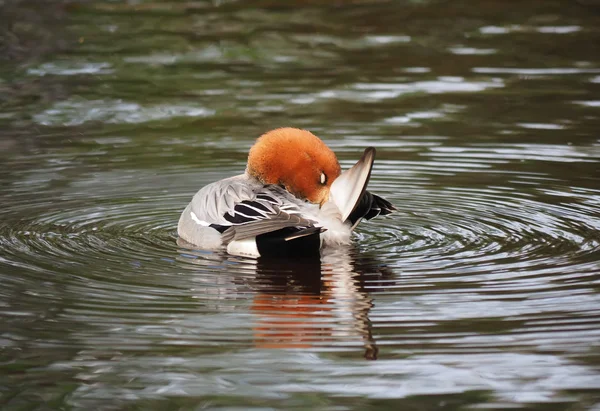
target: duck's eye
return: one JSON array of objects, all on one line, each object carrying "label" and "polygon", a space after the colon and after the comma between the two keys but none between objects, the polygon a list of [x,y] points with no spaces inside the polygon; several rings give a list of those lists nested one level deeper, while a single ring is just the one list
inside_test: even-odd
[{"label": "duck's eye", "polygon": [[322,185],[326,184],[327,180],[327,175],[326,177],[325,173],[321,173],[320,178],[320,182]]}]

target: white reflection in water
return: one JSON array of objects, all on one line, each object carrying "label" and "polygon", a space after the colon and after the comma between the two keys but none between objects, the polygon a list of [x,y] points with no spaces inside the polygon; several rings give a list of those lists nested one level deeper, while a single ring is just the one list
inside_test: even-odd
[{"label": "white reflection in water", "polygon": [[475,145],[467,147],[431,147],[426,155],[437,158],[444,157],[466,159],[466,158],[479,159],[483,162],[496,159],[519,160],[534,160],[568,162],[597,161],[595,159],[600,158],[600,150],[593,146],[587,147],[571,146],[567,145],[535,144],[505,144],[501,146]]},{"label": "white reflection in water", "polygon": [[489,48],[487,49],[477,48],[462,46],[457,46],[449,48],[450,52],[457,55],[489,55],[497,53],[497,50]]},{"label": "white reflection in water", "polygon": [[204,117],[212,115],[215,111],[200,106],[169,104],[163,104],[146,107],[137,103],[120,100],[92,100],[72,99],[56,103],[50,108],[33,116],[35,122],[42,125],[57,126],[73,126],[92,121],[108,123],[141,123],[178,117]]},{"label": "white reflection in water", "polygon": [[[153,398],[165,395],[176,397],[197,397],[219,395],[259,398],[290,398],[296,393],[321,393],[354,397],[365,396],[371,398],[403,398],[413,395],[434,395],[469,392],[475,390],[490,390],[498,403],[558,402],[571,399],[563,390],[600,389],[600,381],[593,369],[551,354],[506,353],[433,354],[412,356],[380,362],[344,363],[321,356],[315,356],[300,351],[286,350],[278,354],[268,354],[264,351],[220,353],[197,357],[120,357],[118,361],[96,360],[92,352],[78,362],[78,378],[84,381],[68,398],[71,405],[80,405],[107,398],[122,400],[137,398]],[[53,366],[63,370],[71,367],[70,363],[58,363]]]},{"label": "white reflection in water", "polygon": [[411,41],[411,36],[386,35],[372,35],[368,36],[364,36],[367,42],[379,45],[386,45],[396,43],[407,43]]},{"label": "white reflection in water", "polygon": [[66,76],[86,74],[93,74],[97,75],[104,74],[109,74],[114,71],[109,63],[65,62],[52,62],[50,63],[45,63],[36,68],[31,68],[27,70],[27,74],[32,75],[44,76],[47,75],[61,75]]},{"label": "white reflection in water", "polygon": [[523,128],[531,129],[548,130],[561,130],[566,128],[566,126],[565,125],[550,123],[517,123],[517,125]]},{"label": "white reflection in water", "polygon": [[[444,104],[438,110],[420,111],[405,114],[401,116],[395,116],[384,119],[384,123],[395,124],[400,124],[419,125],[422,123],[417,120],[433,120],[443,118],[461,111],[466,107],[464,106],[453,104]],[[398,140],[394,140],[396,144],[401,144],[401,142],[396,142]],[[419,141],[425,138],[419,137]]]},{"label": "white reflection in water", "polygon": [[398,97],[402,95],[414,93],[426,93],[435,94],[469,92],[478,92],[492,88],[500,88],[504,86],[502,79],[493,79],[490,81],[469,81],[462,77],[458,77],[440,76],[437,80],[408,83],[403,82],[393,83],[356,83],[342,90],[328,90],[318,93],[319,97],[324,98],[336,98],[357,101],[390,99]]},{"label": "white reflection in water", "polygon": [[297,34],[290,37],[298,43],[307,44],[314,48],[317,45],[333,45],[336,47],[344,49],[363,49],[366,47],[375,47],[392,45],[398,43],[409,43],[413,39],[409,36],[401,35],[369,35],[357,38],[351,38],[329,35],[311,33],[309,34]]},{"label": "white reflection in water", "polygon": [[506,34],[512,32],[521,30],[521,26],[517,25],[509,25],[507,26],[488,26],[480,27],[479,31],[483,34]]},{"label": "white reflection in water", "polygon": [[600,69],[592,68],[587,69],[567,67],[563,68],[517,68],[495,67],[475,67],[470,70],[475,73],[486,74],[510,74],[533,75],[572,75],[581,74],[600,73]]},{"label": "white reflection in water", "polygon": [[201,62],[212,61],[225,58],[226,57],[223,49],[216,46],[210,46],[183,53],[154,53],[149,55],[131,56],[125,57],[124,60],[127,63],[141,64],[158,65],[170,65],[185,62]]},{"label": "white reflection in water", "polygon": [[574,33],[582,30],[583,29],[579,26],[574,25],[570,26],[545,26],[537,28],[537,31],[541,33],[556,34],[565,34]]},{"label": "white reflection in water", "polygon": [[483,34],[495,35],[500,34],[536,32],[546,34],[568,34],[577,32],[583,29],[579,26],[574,25],[566,26],[541,26],[539,27],[514,24],[513,25],[499,26],[488,26],[480,27],[479,31]]},{"label": "white reflection in water", "polygon": [[421,73],[427,73],[431,72],[431,69],[428,67],[406,67],[402,69],[403,72],[410,73],[420,74]]},{"label": "white reflection in water", "polygon": [[589,107],[600,107],[600,100],[593,100],[589,101],[574,101],[573,103]]},{"label": "white reflection in water", "polygon": [[384,120],[386,123],[395,124],[399,124],[410,123],[414,120],[423,120],[434,119],[444,117],[444,113],[436,111],[425,111],[419,112],[409,113],[403,116],[397,116],[388,118]]}]

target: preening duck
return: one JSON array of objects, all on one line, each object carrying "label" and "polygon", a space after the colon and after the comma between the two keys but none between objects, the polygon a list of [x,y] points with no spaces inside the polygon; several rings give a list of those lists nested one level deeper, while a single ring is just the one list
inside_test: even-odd
[{"label": "preening duck", "polygon": [[263,134],[250,149],[246,173],[212,183],[200,189],[182,213],[178,225],[178,235],[186,242],[203,249],[215,249],[226,247],[228,253],[235,255],[258,256],[276,255],[283,256],[318,254],[322,247],[332,247],[350,243],[352,231],[361,220],[388,214],[395,210],[390,202],[366,190],[375,156],[375,149],[371,147],[365,149],[361,159],[351,168],[342,173],[336,155],[323,141],[309,131],[293,128],[279,128]]}]

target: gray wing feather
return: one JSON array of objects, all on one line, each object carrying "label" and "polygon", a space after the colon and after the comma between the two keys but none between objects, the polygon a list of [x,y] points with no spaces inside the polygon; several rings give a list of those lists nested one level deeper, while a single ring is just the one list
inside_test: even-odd
[{"label": "gray wing feather", "polygon": [[275,206],[276,214],[269,214],[263,219],[238,225],[233,225],[226,230],[222,236],[223,243],[227,244],[232,241],[255,237],[259,235],[272,232],[289,227],[313,227],[316,222],[304,218],[295,214],[289,214]]},{"label": "gray wing feather", "polygon": [[266,186],[248,179],[245,175],[241,175],[216,182],[204,187],[194,197],[191,204],[191,210],[198,219],[209,224],[215,224],[228,227],[222,234],[222,240],[225,245],[234,240],[240,240],[275,231],[288,227],[310,228],[315,226],[316,222],[301,216],[299,205],[303,202],[294,197],[284,189],[277,186]]},{"label": "gray wing feather", "polygon": [[250,184],[242,175],[222,180],[208,185],[204,187],[193,197],[191,209],[196,215],[198,219],[208,222],[212,224],[228,225],[232,224],[223,217],[226,213],[233,212],[236,205],[246,200],[251,200],[256,197],[256,192],[263,186]]}]

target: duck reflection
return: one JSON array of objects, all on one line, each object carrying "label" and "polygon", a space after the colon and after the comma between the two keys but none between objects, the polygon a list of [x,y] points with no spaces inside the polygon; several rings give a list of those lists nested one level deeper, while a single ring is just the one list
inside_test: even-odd
[{"label": "duck reflection", "polygon": [[[177,243],[186,250],[180,258],[199,267],[210,268],[208,277],[197,277],[195,282],[211,284],[205,288],[200,284],[194,285],[194,290],[219,295],[213,302],[218,310],[218,301],[234,298],[236,293],[246,294],[251,290],[251,310],[254,314],[253,335],[255,346],[262,348],[300,348],[363,345],[364,357],[371,360],[377,359],[378,349],[372,333],[369,315],[373,303],[369,293],[385,290],[396,276],[374,256],[351,247],[326,250],[319,256],[299,259],[271,258],[248,259],[221,254],[191,251],[189,243]],[[222,269],[235,267],[235,271]],[[183,255],[196,257],[191,260]],[[222,285],[215,287],[215,281]]]},{"label": "duck reflection", "polygon": [[362,255],[358,258],[353,258],[356,254],[352,248],[335,250],[310,260],[258,259],[257,274],[253,287],[256,292],[251,307],[256,316],[256,323],[253,329],[256,346],[263,348],[306,348],[314,346],[337,344],[344,345],[353,344],[360,341],[364,347],[364,358],[372,360],[377,359],[378,349],[372,334],[369,313],[373,305],[372,300],[366,291],[366,285],[377,285],[377,280],[383,277],[391,277],[392,273],[384,268],[373,259]]}]

